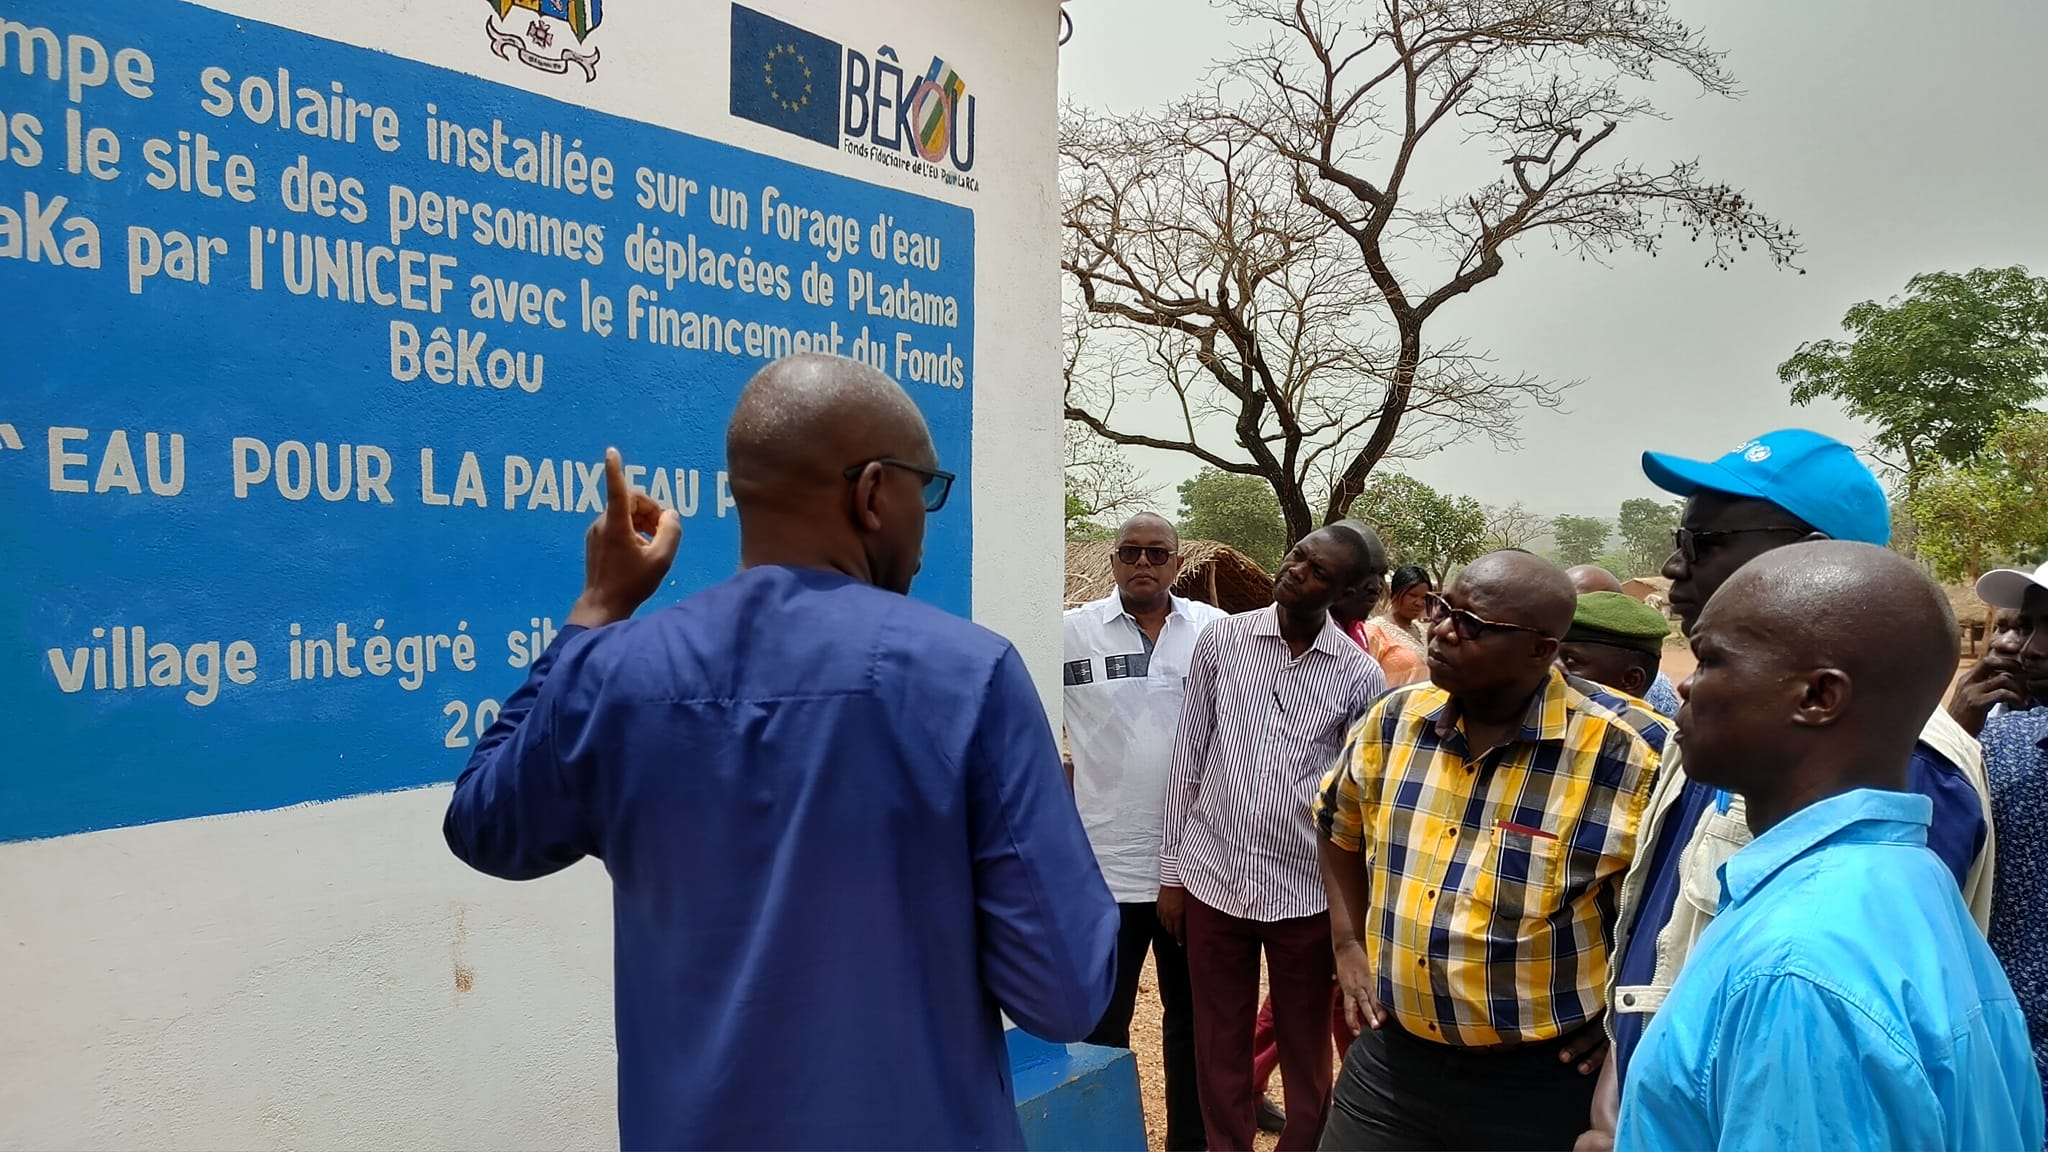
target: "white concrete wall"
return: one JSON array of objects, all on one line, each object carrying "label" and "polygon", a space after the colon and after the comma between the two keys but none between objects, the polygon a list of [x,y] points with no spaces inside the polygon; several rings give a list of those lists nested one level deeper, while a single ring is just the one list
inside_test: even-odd
[{"label": "white concrete wall", "polygon": [[[470,873],[449,855],[439,835],[445,785],[297,807],[0,845],[0,1148],[276,1148],[589,1147],[615,1144],[608,881],[594,862],[530,885],[505,884]],[[752,6],[868,52],[895,43],[910,61],[941,51],[969,78],[980,101],[977,193],[945,192],[903,176],[901,185],[972,207],[976,231],[974,599],[978,618],[1017,640],[1053,703],[1061,571],[1055,155],[1055,0],[755,0]],[[222,0],[217,6],[248,17],[449,67],[873,182],[898,182],[874,165],[727,115],[724,3],[609,0],[599,42],[663,46],[658,68],[610,48],[601,82],[583,85],[499,65],[478,44],[487,6],[474,0],[376,7],[295,0]],[[16,4],[4,16],[62,24],[62,5],[34,17]]]}]

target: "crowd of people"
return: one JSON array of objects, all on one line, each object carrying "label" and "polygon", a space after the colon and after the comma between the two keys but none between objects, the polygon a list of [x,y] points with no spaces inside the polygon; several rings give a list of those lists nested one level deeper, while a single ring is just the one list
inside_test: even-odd
[{"label": "crowd of people", "polygon": [[913,402],[888,378],[852,361],[805,355],[771,363],[746,386],[727,434],[741,530],[740,574],[666,609],[635,616],[666,575],[681,529],[672,512],[637,523],[619,458],[607,456],[608,506],[587,537],[584,594],[457,781],[443,830],[456,855],[492,875],[530,880],[594,855],[613,877],[621,1145],[628,1147],[1021,1147],[1001,1018],[1048,1039],[1126,1046],[1145,961],[1157,971],[1168,1148],[1248,1149],[1263,1123],[1285,1148],[2041,1148],[2048,1011],[2048,851],[2048,570],[1992,572],[1977,591],[1998,612],[1988,651],[1947,695],[1959,658],[1958,622],[1938,585],[1892,551],[1884,492],[1847,446],[1806,431],[1775,432],[1709,461],[1645,453],[1647,477],[1687,503],[1664,574],[1698,669],[1677,686],[1659,668],[1669,625],[1597,568],[1567,572],[1523,550],[1481,556],[1439,589],[1423,570],[1395,569],[1370,525],[1342,520],[1302,538],[1281,564],[1270,607],[1232,616],[1173,594],[1180,546],[1172,523],[1147,513],[1120,527],[1112,593],[1065,616],[1064,757],[1020,658],[1002,638],[903,596],[950,484]]},{"label": "crowd of people", "polygon": [[[1121,853],[1123,916],[1167,929],[1152,940],[1166,1035],[1167,1147],[1245,1148],[1262,1113],[1249,1061],[1256,946],[1264,946],[1286,1093],[1279,1148],[1863,1147],[2040,1148],[2042,1084],[2027,1034],[2048,1037],[2048,996],[2037,943],[2043,856],[2014,852],[2047,814],[2048,716],[2048,573],[1993,572],[1978,591],[1997,611],[1988,651],[1940,707],[1958,662],[1958,626],[1942,590],[1893,552],[1884,491],[1847,446],[1813,433],[1787,429],[1705,462],[1647,453],[1647,477],[1687,503],[1667,566],[1671,603],[1700,661],[1682,698],[1661,668],[1669,624],[1599,567],[1559,568],[1519,550],[1480,557],[1438,594],[1416,568],[1393,572],[1371,527],[1346,520],[1305,538],[1281,565],[1273,608],[1235,616],[1161,651],[1158,623],[1199,609],[1170,593],[1178,570],[1170,524],[1148,513],[1125,524],[1112,557],[1115,592],[1067,614],[1065,719],[1076,799],[1092,842],[1157,843],[1156,895],[1136,852]],[[1099,1041],[1128,1036],[1129,993],[1116,1000]],[[1337,1005],[1334,1085],[1319,997]],[[1145,951],[1119,953],[1129,988]],[[2000,870],[1993,831],[2005,825],[2007,866]],[[1300,944],[1328,937],[1328,957]]]}]

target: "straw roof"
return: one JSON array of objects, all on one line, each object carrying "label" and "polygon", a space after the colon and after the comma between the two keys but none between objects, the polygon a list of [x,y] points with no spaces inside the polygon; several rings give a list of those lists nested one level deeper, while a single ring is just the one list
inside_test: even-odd
[{"label": "straw roof", "polygon": [[[1202,601],[1234,613],[1266,606],[1272,602],[1272,576],[1246,555],[1221,542],[1205,540],[1182,541],[1183,568],[1171,591],[1185,598]],[[1107,596],[1114,585],[1110,562],[1114,545],[1112,541],[1068,542],[1067,551],[1065,606],[1071,608]]]}]

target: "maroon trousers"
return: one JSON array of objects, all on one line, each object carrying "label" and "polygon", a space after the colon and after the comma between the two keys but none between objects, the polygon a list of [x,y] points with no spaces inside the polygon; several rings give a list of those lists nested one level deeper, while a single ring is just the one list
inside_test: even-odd
[{"label": "maroon trousers", "polygon": [[1254,1078],[1254,1024],[1259,1011],[1259,967],[1262,948],[1266,959],[1287,1120],[1277,1144],[1281,1152],[1311,1152],[1317,1147],[1329,1108],[1334,1073],[1330,1050],[1331,1000],[1335,977],[1327,914],[1262,923],[1227,915],[1190,896],[1186,901],[1186,944],[1194,1007],[1193,1017],[1202,1115],[1211,1152],[1231,1152],[1253,1148],[1258,1090]]}]

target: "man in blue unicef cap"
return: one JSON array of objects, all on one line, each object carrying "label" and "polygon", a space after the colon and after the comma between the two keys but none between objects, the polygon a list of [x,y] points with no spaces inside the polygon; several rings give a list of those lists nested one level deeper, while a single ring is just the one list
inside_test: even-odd
[{"label": "man in blue unicef cap", "polygon": [[[1813,431],[1789,429],[1761,435],[1712,460],[1698,460],[1645,451],[1641,463],[1650,481],[1687,501],[1663,575],[1672,581],[1669,601],[1689,636],[1708,601],[1743,565],[1774,549],[1824,538],[1888,546],[1891,521],[1886,493],[1849,446]],[[1635,859],[1621,889],[1608,999],[1612,1051],[1602,1071],[1586,1147],[1600,1146],[1614,1132],[1615,1112],[1635,1046],[1718,907],[1719,866],[1752,838],[1741,800],[1686,778],[1682,746],[1673,743],[1663,760]],[[1908,775],[1913,790],[1929,796],[1935,805],[1927,843],[1952,871],[1980,928],[1988,924],[1993,863],[1986,780],[1979,746],[1946,712],[1937,710],[1924,726]]]}]

